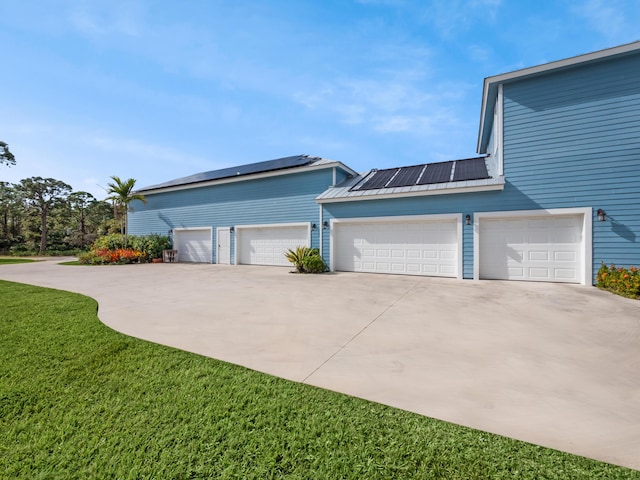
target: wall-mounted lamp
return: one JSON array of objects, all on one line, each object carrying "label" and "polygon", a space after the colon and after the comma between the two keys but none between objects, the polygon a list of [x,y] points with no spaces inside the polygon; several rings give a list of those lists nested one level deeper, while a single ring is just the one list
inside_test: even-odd
[{"label": "wall-mounted lamp", "polygon": [[235,231],[235,230],[234,226],[231,226],[230,229],[230,233],[234,233]]},{"label": "wall-mounted lamp", "polygon": [[466,225],[471,225],[471,217],[468,213],[465,218],[465,221]]},{"label": "wall-mounted lamp", "polygon": [[312,223],[311,226],[311,231],[315,231],[317,229],[317,225],[314,223]]},{"label": "wall-mounted lamp", "polygon": [[323,221],[322,227],[323,229],[324,230],[328,228],[329,228],[329,224],[328,221]]},{"label": "wall-mounted lamp", "polygon": [[168,232],[168,236],[171,236],[172,233],[172,229],[169,229]]},{"label": "wall-mounted lamp", "polygon": [[601,221],[605,221],[606,219],[606,212],[600,208],[597,211],[598,220]]}]

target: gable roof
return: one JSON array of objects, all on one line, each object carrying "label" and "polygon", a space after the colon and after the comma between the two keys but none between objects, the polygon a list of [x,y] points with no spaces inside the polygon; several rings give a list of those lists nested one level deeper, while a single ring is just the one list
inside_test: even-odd
[{"label": "gable roof", "polygon": [[334,187],[330,187],[315,199],[319,203],[323,203],[418,196],[488,190],[495,190],[504,188],[504,178],[497,176],[492,177],[487,162],[487,157],[478,157],[473,158],[393,168],[381,170],[373,169],[364,174],[348,179]]},{"label": "gable roof", "polygon": [[580,65],[606,60],[614,57],[640,53],[640,40],[631,43],[547,63],[485,78],[484,80],[477,148],[478,153],[485,153],[489,140],[493,120],[495,104],[499,85],[523,79],[570,68]]},{"label": "gable roof", "polygon": [[351,174],[356,174],[353,170],[341,163],[319,157],[303,154],[237,166],[204,172],[141,188],[136,192],[145,193],[159,190],[192,188],[219,182],[224,183],[238,179],[242,180],[259,175],[274,175],[292,173],[304,167],[339,167]]}]

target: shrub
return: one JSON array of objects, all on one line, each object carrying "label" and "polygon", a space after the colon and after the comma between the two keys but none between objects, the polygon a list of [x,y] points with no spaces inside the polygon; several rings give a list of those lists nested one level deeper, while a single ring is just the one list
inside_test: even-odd
[{"label": "shrub", "polygon": [[632,266],[628,268],[618,267],[612,265],[608,267],[602,262],[601,266],[597,274],[597,279],[596,286],[628,298],[640,299],[640,269]]},{"label": "shrub", "polygon": [[130,237],[119,233],[117,234],[110,234],[99,237],[93,244],[92,249],[114,250],[127,248],[131,247],[132,239],[136,237]]},{"label": "shrub", "polygon": [[161,258],[164,250],[171,248],[171,243],[168,236],[156,234],[152,234],[145,236],[130,237],[131,247],[144,253],[144,261],[150,261],[155,258]]},{"label": "shrub", "polygon": [[122,264],[137,263],[144,257],[144,253],[137,250],[129,249],[117,249],[113,250],[101,249],[96,249],[79,255],[79,261],[84,264],[98,265],[111,264]]},{"label": "shrub", "polygon": [[83,254],[79,255],[79,261],[84,264],[98,265],[107,264],[124,264],[131,263],[148,262],[155,258],[161,258],[163,250],[170,248],[171,244],[168,236],[153,234],[145,236],[130,236],[119,234],[110,234],[97,238],[90,251]]},{"label": "shrub", "polygon": [[311,248],[304,246],[298,246],[293,250],[289,249],[285,254],[286,259],[295,266],[298,273],[324,273],[327,269],[326,263],[319,254],[319,250],[316,248]]},{"label": "shrub", "polygon": [[318,254],[314,254],[306,257],[303,261],[303,268],[305,272],[310,273],[323,273],[328,270],[327,266],[323,258]]}]

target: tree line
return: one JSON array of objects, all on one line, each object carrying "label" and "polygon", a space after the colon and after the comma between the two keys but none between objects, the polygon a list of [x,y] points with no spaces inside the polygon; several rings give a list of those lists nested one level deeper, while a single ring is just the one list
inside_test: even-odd
[{"label": "tree line", "polygon": [[60,253],[83,249],[101,235],[119,231],[119,224],[115,218],[113,206],[109,202],[98,200],[90,193],[82,191],[73,191],[72,187],[62,181],[51,178],[31,177],[14,184],[0,181],[0,252],[5,253]]},{"label": "tree line", "polygon": [[[108,183],[107,200],[97,200],[91,193],[83,191],[73,191],[72,187],[64,182],[53,178],[31,177],[14,184],[0,180],[0,253],[71,253],[84,249],[100,236],[112,233],[125,233],[127,212],[131,210],[130,203],[135,200],[146,202],[145,197],[134,192],[135,179],[122,180],[116,176],[112,176],[113,183]],[[15,165],[16,161],[5,142],[0,141],[0,165]]]}]

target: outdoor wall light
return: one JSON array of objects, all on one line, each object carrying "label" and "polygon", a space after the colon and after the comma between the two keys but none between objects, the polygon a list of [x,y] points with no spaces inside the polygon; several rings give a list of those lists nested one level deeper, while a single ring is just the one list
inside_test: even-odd
[{"label": "outdoor wall light", "polygon": [[327,229],[328,227],[329,229],[329,225],[328,221],[324,221],[322,225],[323,230]]},{"label": "outdoor wall light", "polygon": [[230,229],[230,233],[234,233],[235,231],[235,230],[234,226],[231,226]]},{"label": "outdoor wall light", "polygon": [[314,223],[312,223],[311,226],[311,231],[315,231],[317,229],[317,225]]},{"label": "outdoor wall light", "polygon": [[171,236],[172,232],[172,229],[169,229],[168,231],[168,235]]},{"label": "outdoor wall light", "polygon": [[601,221],[605,221],[606,219],[606,212],[600,208],[597,211],[598,220]]},{"label": "outdoor wall light", "polygon": [[471,225],[471,217],[468,213],[465,218],[466,225]]}]

